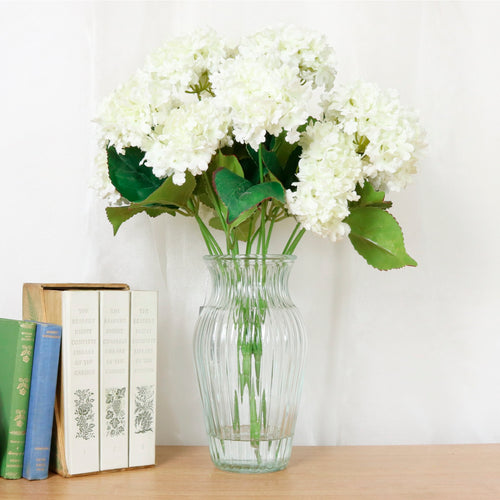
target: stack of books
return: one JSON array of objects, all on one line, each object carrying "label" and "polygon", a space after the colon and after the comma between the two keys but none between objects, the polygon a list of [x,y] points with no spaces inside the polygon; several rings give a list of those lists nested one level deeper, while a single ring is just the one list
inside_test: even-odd
[{"label": "stack of books", "polygon": [[29,479],[44,479],[48,476],[49,456],[54,408],[54,401],[58,369],[61,337],[61,326],[55,325],[6,319],[0,319],[0,475],[9,479],[17,479],[23,476]]},{"label": "stack of books", "polygon": [[[101,471],[151,465],[155,463],[157,310],[158,306],[157,292],[131,290],[125,284],[42,284],[28,283],[23,286],[23,321],[7,320],[11,332],[6,334],[5,321],[0,323],[1,346],[6,336],[15,344],[7,355],[2,348],[0,364],[5,356],[7,361],[0,369],[1,402],[9,400],[9,407],[0,411],[7,415],[12,425],[16,425],[14,410],[21,409],[13,396],[21,379],[27,383],[26,391],[30,399],[27,415],[26,445],[0,425],[0,456],[2,467],[0,474],[13,478],[22,475],[29,479],[43,479],[48,473],[50,447],[50,468],[65,477]],[[52,359],[37,346],[39,332],[33,333],[38,324],[39,331],[50,329],[54,341],[58,330],[60,347],[60,365],[58,370],[59,349],[51,349]],[[31,381],[27,365],[21,377],[12,367],[16,362],[20,367],[21,352],[28,352],[30,347],[34,354]],[[12,452],[25,454],[19,471],[19,455],[11,455],[17,458],[16,474],[4,474],[3,469],[9,455],[3,441],[12,448]],[[31,420],[43,421],[35,430],[32,436],[45,436],[44,447],[29,439]],[[44,378],[48,378],[48,368],[54,372],[50,381],[44,380],[39,391],[34,390],[41,375],[36,375],[37,354]],[[39,400],[50,405],[42,419],[42,412],[32,407],[31,399],[35,400],[37,392],[43,393]],[[3,371],[13,374],[8,382],[3,376]],[[52,401],[47,403],[47,391],[52,394]]]}]

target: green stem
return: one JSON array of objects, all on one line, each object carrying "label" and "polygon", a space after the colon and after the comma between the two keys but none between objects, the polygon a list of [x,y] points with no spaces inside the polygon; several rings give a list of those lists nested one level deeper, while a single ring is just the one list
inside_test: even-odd
[{"label": "green stem", "polygon": [[231,243],[231,237],[230,230],[225,217],[221,206],[220,201],[215,192],[208,174],[204,171],[205,180],[208,187],[208,195],[211,202],[218,216],[225,234],[226,236],[226,245],[227,253],[234,253],[233,245]]},{"label": "green stem", "polygon": [[306,231],[306,230],[304,227],[295,238],[289,247],[287,251],[288,256],[289,255],[292,255],[295,250],[295,249],[302,238]]},{"label": "green stem", "polygon": [[264,257],[265,255],[265,250],[264,246],[266,237],[265,236],[266,213],[267,206],[267,199],[261,203],[261,216],[260,225],[258,233],[258,237],[257,252],[259,255],[261,252]]},{"label": "green stem", "polygon": [[249,229],[247,239],[246,251],[246,255],[250,255],[251,251],[252,244],[254,240],[254,236],[252,235],[254,226],[254,216],[252,216],[250,220],[249,227]]},{"label": "green stem", "polygon": [[269,246],[272,232],[274,224],[276,220],[276,213],[277,215],[276,208],[271,211],[271,218],[267,236],[265,243],[265,250],[264,255],[266,255],[268,251]]},{"label": "green stem", "polygon": [[[264,256],[266,255],[265,240],[266,240],[265,229],[266,220],[267,204],[267,200],[263,200],[261,207],[261,218],[260,231],[257,251]],[[258,151],[259,175],[259,181],[262,185],[264,178],[263,172],[262,149],[262,144],[260,144]]]},{"label": "green stem", "polygon": [[252,237],[250,241],[250,248],[253,245],[256,239],[260,233],[260,231],[255,231],[255,232]]},{"label": "green stem", "polygon": [[288,255],[288,249],[290,246],[300,226],[300,223],[297,223],[286,244],[282,253],[286,255],[287,253]]},{"label": "green stem", "polygon": [[216,240],[210,231],[204,223],[200,217],[198,213],[198,209],[195,205],[192,200],[188,200],[188,208],[192,216],[194,216],[198,224],[208,250],[211,255],[222,254],[222,251]]}]

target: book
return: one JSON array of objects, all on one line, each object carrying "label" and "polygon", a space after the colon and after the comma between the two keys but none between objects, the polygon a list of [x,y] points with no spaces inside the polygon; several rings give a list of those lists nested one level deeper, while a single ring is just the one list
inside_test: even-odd
[{"label": "book", "polygon": [[99,471],[99,362],[98,352],[99,318],[99,290],[105,289],[118,290],[129,289],[126,284],[49,284],[25,283],[23,287],[23,318],[32,320],[62,325],[61,357],[55,403],[55,423],[52,439],[50,468],[59,474],[66,477]]},{"label": "book", "polygon": [[0,475],[8,479],[19,479],[22,474],[30,385],[36,324],[27,322],[7,319],[0,319],[0,456]]},{"label": "book", "polygon": [[128,291],[110,290],[99,291],[100,297],[100,431],[100,470],[106,470],[124,468],[128,467],[129,383],[129,331],[130,309],[130,295]]},{"label": "book", "polygon": [[61,292],[55,291],[47,291],[47,299],[49,303],[61,302],[62,327],[64,333],[62,337],[61,350],[64,410],[64,427],[65,431],[64,454],[68,472],[71,475],[99,471],[99,437],[98,420],[99,410],[98,406],[99,390],[99,296],[97,291],[89,290],[66,290]]},{"label": "book", "polygon": [[23,477],[30,480],[40,480],[48,477],[49,462],[51,439],[54,416],[54,406],[61,341],[61,326],[44,323],[38,323],[36,328],[32,370],[25,446],[23,468]]},{"label": "book", "polygon": [[134,467],[155,464],[156,387],[157,361],[157,323],[158,293],[153,291],[133,291],[131,293],[130,346],[130,397],[129,454],[129,465]]}]

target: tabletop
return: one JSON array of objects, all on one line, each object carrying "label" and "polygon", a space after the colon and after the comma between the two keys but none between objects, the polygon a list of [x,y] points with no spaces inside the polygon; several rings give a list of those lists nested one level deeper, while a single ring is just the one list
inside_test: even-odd
[{"label": "tabletop", "polygon": [[16,499],[32,496],[36,498],[107,498],[112,497],[137,498],[155,498],[248,499],[262,498],[269,499],[382,499],[386,500],[419,499],[475,500],[500,499],[500,444],[472,444],[466,445],[366,446],[304,447],[295,445],[288,468],[278,472],[259,474],[244,474],[220,471],[211,463],[207,446],[157,446],[156,467],[105,472],[84,476],[64,478],[51,473],[46,480],[36,481],[0,479],[0,499]]}]

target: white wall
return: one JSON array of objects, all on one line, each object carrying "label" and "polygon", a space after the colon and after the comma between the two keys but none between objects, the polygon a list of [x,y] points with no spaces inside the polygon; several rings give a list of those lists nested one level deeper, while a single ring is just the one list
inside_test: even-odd
[{"label": "white wall", "polygon": [[206,442],[191,352],[193,325],[208,280],[201,259],[205,249],[191,220],[135,218],[123,226],[114,238],[102,204],[87,187],[93,170],[94,142],[92,120],[98,102],[142,63],[146,54],[167,38],[207,24],[232,37],[279,21],[314,27],[328,35],[338,54],[340,81],[361,77],[399,90],[404,102],[420,109],[430,147],[413,186],[393,197],[395,214],[404,229],[407,249],[419,263],[419,268],[380,273],[367,266],[346,241],[334,245],[308,234],[297,252],[299,258],[292,277],[292,294],[302,311],[309,334],[308,366],[296,436],[296,444],[342,444],[488,442],[500,440],[500,388],[499,247],[500,137],[498,32],[500,3],[306,2],[72,2],[0,3],[0,129],[1,173],[0,317],[21,316],[21,288],[24,281],[120,281],[137,288],[160,289],[161,304],[159,355],[159,444],[197,444]]}]

